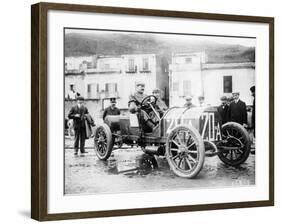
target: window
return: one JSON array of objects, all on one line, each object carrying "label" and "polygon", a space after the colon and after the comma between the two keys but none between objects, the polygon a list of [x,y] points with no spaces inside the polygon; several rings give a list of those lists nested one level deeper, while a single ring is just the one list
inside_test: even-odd
[{"label": "window", "polygon": [[149,69],[149,62],[148,58],[143,58],[143,71],[148,71]]},{"label": "window", "polygon": [[134,72],[135,70],[134,59],[130,58],[128,62],[129,70],[130,72]]},{"label": "window", "polygon": [[105,87],[105,91],[110,94],[118,92],[117,91],[117,83],[106,83]]},{"label": "window", "polygon": [[226,93],[232,93],[232,76],[224,76],[223,79],[223,92]]},{"label": "window", "polygon": [[179,91],[179,82],[173,82],[172,85],[172,91]]},{"label": "window", "polygon": [[189,80],[184,80],[183,83],[183,95],[186,96],[190,96],[191,94],[191,81]]},{"label": "window", "polygon": [[74,91],[75,85],[74,84],[70,84],[70,90],[73,91]]},{"label": "window", "polygon": [[87,90],[88,98],[98,98],[99,89],[99,85],[95,83],[91,83],[93,84],[88,84],[87,86]]},{"label": "window", "polygon": [[186,57],[185,60],[186,65],[187,64],[192,63],[192,58],[190,57]]},{"label": "window", "polygon": [[104,69],[108,70],[109,68],[110,70],[110,64],[104,64]]}]

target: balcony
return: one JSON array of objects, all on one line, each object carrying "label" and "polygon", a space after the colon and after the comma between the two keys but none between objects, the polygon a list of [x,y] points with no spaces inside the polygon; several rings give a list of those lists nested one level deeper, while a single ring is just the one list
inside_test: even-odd
[{"label": "balcony", "polygon": [[103,99],[110,98],[119,98],[119,94],[118,91],[114,91],[116,92],[101,92],[101,98],[105,98]]},{"label": "balcony", "polygon": [[110,74],[115,73],[119,74],[123,72],[122,71],[120,68],[91,68],[86,70],[86,74],[90,75],[93,74]]},{"label": "balcony", "polygon": [[88,92],[87,95],[87,99],[97,100],[101,99],[100,93],[98,92]]},{"label": "balcony", "polygon": [[151,70],[147,69],[148,70],[141,70],[138,72],[143,73],[151,73]]}]

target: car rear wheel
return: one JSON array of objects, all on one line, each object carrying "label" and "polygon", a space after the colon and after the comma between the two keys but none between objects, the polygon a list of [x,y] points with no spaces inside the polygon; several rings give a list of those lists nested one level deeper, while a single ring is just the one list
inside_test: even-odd
[{"label": "car rear wheel", "polygon": [[228,165],[233,166],[237,166],[245,162],[249,156],[250,152],[250,144],[251,146],[249,135],[245,128],[241,125],[239,123],[233,122],[228,122],[222,126],[222,136],[223,140],[221,145],[218,147],[219,151],[218,155],[221,161]]},{"label": "car rear wheel", "polygon": [[96,128],[94,139],[96,154],[100,160],[107,160],[111,154],[113,146],[113,140],[111,131],[107,124],[102,124]]},{"label": "car rear wheel", "polygon": [[191,178],[195,177],[199,173],[203,166],[204,162],[205,154],[205,150],[203,140],[198,131],[194,127],[190,126],[179,126],[174,129],[171,132],[168,136],[166,144],[166,157],[170,167],[175,174],[181,177],[187,178]]}]

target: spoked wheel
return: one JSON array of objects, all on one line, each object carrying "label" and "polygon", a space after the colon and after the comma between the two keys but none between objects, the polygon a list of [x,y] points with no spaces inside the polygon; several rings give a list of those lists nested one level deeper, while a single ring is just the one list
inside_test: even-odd
[{"label": "spoked wheel", "polygon": [[166,157],[170,167],[177,176],[188,178],[193,178],[199,173],[203,166],[205,155],[205,150],[203,140],[197,130],[191,126],[179,126],[174,129],[169,135],[167,139],[166,146]]},{"label": "spoked wheel", "polygon": [[94,138],[94,142],[96,151],[96,153],[99,159],[103,160],[107,160],[111,154],[113,146],[113,142],[112,135],[111,131],[107,124],[104,124],[97,127]]},{"label": "spoked wheel", "polygon": [[223,143],[218,146],[219,150],[218,157],[219,155],[220,160],[224,162],[225,164],[233,166],[237,166],[245,162],[249,156],[250,150],[250,139],[248,133],[243,126],[238,123],[234,122],[228,122],[222,126],[222,135],[223,141],[221,142]]}]

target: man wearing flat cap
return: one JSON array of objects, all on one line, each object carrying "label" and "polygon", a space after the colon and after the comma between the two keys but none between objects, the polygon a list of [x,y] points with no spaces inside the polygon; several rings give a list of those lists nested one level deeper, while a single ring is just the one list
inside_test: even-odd
[{"label": "man wearing flat cap", "polygon": [[103,120],[105,120],[106,116],[111,115],[120,115],[120,111],[119,108],[116,107],[116,98],[110,98],[110,106],[105,109],[103,115]]},{"label": "man wearing flat cap", "polygon": [[168,109],[167,105],[165,103],[161,98],[161,90],[159,88],[155,88],[152,92],[152,93],[156,98],[157,99],[156,104],[158,107],[162,112]]},{"label": "man wearing flat cap", "polygon": [[225,96],[223,96],[219,99],[221,100],[221,104],[218,108],[218,112],[220,115],[222,120],[222,124],[227,123],[229,120],[229,105],[227,104],[228,98]]},{"label": "man wearing flat cap", "polygon": [[141,109],[140,107],[142,100],[148,95],[144,94],[144,92],[145,84],[142,82],[137,82],[136,85],[136,91],[135,93],[130,95],[128,104],[130,113],[136,113],[142,130],[145,132],[150,132],[155,126],[155,125],[150,117],[147,113],[147,112]]},{"label": "man wearing flat cap", "polygon": [[191,96],[187,96],[185,97],[186,103],[184,104],[184,108],[185,107],[188,109],[195,107],[195,106],[192,102],[192,97]]},{"label": "man wearing flat cap", "polygon": [[74,151],[75,149],[74,155],[77,155],[78,153],[79,143],[80,141],[80,150],[81,154],[87,153],[84,149],[85,142],[86,138],[86,128],[85,124],[86,116],[89,112],[86,106],[84,106],[84,98],[80,96],[79,95],[76,99],[76,105],[72,107],[68,115],[69,120],[70,119],[73,119],[74,123],[75,140],[74,143]]},{"label": "man wearing flat cap", "polygon": [[247,127],[247,114],[246,105],[243,101],[239,99],[240,93],[238,92],[234,92],[232,93],[233,97],[233,101],[230,103],[229,110],[230,121],[236,122],[244,126],[245,127]]},{"label": "man wearing flat cap", "polygon": [[147,96],[144,92],[145,88],[145,83],[140,81],[136,83],[136,89],[135,93],[130,95],[129,97],[129,101],[135,101],[138,107],[140,105],[143,99]]},{"label": "man wearing flat cap", "polygon": [[202,95],[201,94],[198,98],[199,105],[197,106],[201,107],[205,107],[206,106],[205,101],[205,97]]}]

